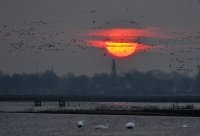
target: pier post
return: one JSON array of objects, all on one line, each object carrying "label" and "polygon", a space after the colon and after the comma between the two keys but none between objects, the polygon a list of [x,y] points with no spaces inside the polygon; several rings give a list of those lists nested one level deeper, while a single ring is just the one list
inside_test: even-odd
[{"label": "pier post", "polygon": [[41,107],[41,100],[35,100],[34,102],[34,106],[37,107]]},{"label": "pier post", "polygon": [[65,107],[65,101],[61,100],[63,101],[59,101],[59,107]]}]

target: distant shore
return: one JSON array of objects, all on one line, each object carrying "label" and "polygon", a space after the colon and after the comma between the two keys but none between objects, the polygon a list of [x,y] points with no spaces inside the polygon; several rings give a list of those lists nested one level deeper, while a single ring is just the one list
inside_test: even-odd
[{"label": "distant shore", "polygon": [[57,114],[83,114],[106,115],[134,115],[151,116],[181,116],[196,117],[200,117],[200,110],[153,110],[137,111],[138,110],[133,111],[117,110],[44,110],[42,111],[4,111],[6,112],[2,111],[0,113],[40,113]]}]

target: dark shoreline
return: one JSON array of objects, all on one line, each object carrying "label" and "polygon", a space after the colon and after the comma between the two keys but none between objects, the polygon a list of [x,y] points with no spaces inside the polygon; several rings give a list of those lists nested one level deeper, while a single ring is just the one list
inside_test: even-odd
[{"label": "dark shoreline", "polygon": [[53,102],[57,101],[57,102],[61,101],[70,102],[162,102],[182,103],[199,103],[200,101],[200,96],[196,95],[183,95],[173,96],[169,95],[165,96],[166,95],[148,96],[108,96],[92,95],[88,96],[84,95],[0,95],[0,101],[38,101],[36,100],[43,101],[49,101]]},{"label": "dark shoreline", "polygon": [[114,110],[80,110],[46,110],[42,111],[14,111],[8,112],[0,111],[0,113],[38,113],[55,114],[80,114],[97,115],[133,115],[150,116],[178,116],[195,117],[200,117],[200,110],[159,110],[153,111],[155,110],[143,111],[132,111]]}]

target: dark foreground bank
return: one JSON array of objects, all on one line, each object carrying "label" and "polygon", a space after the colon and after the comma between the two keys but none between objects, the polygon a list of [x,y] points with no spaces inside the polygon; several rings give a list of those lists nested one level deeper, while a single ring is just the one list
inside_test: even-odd
[{"label": "dark foreground bank", "polygon": [[163,110],[157,109],[155,110],[128,110],[130,111],[122,110],[51,110],[33,111],[20,111],[4,112],[1,113],[41,113],[58,114],[85,114],[102,115],[135,115],[152,116],[181,116],[196,117],[200,117],[200,110],[169,110],[165,109]]}]

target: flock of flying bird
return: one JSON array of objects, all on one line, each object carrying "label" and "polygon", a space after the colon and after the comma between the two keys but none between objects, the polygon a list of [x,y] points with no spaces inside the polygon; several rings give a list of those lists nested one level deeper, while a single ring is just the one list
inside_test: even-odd
[{"label": "flock of flying bird", "polygon": [[[62,31],[54,32],[56,31],[50,32],[43,30],[42,32],[41,29],[44,29],[52,26],[53,25],[57,25],[65,23],[63,22],[50,22],[44,21],[40,20],[42,21],[25,22],[20,26],[16,26],[13,24],[4,24],[6,23],[1,24],[2,27],[0,33],[0,41],[6,43],[10,45],[9,53],[10,52],[19,51],[23,51],[29,49],[34,50],[41,50],[48,51],[46,50],[58,51],[62,50],[62,48],[58,48],[60,45],[65,46],[63,40],[56,40],[55,38],[65,34],[66,33]],[[15,27],[20,27],[20,29],[19,29]]]},{"label": "flock of flying bird", "polygon": [[[65,25],[67,23],[64,21],[49,21],[39,20],[41,21],[24,22],[18,25],[14,24],[0,23],[0,43],[3,44],[9,45],[9,52],[12,53],[18,51],[23,51],[30,50],[36,53],[43,51],[55,51],[57,52],[66,50],[68,46],[76,47],[82,49],[87,49],[89,43],[85,39],[81,38],[74,38],[67,40],[69,41],[64,40],[67,32],[59,30],[61,25]],[[138,37],[134,42],[147,45],[151,47],[158,46],[157,50],[161,56],[166,55],[170,56],[170,60],[169,68],[180,72],[189,73],[194,71],[194,69],[187,66],[191,62],[198,65],[200,61],[199,56],[196,56],[200,50],[200,30],[191,32],[193,33],[174,31],[168,31],[168,28],[162,25],[158,26],[149,26],[145,25],[145,16],[142,15],[137,18],[133,19],[122,19],[119,23],[123,26],[132,26],[132,28],[139,28],[154,27],[163,31],[167,35],[171,35],[174,37],[166,39],[151,37]],[[102,30],[106,28],[111,27],[113,22],[110,20],[105,21],[101,23],[94,19],[88,20],[91,24],[91,30]],[[188,5],[200,4],[200,0],[185,0]],[[81,11],[81,14],[98,14],[98,10],[91,10],[89,11]],[[150,48],[143,51],[143,52],[148,53],[154,52]],[[114,0],[117,2],[124,2],[127,0]],[[129,8],[124,8],[124,12],[129,12]],[[76,53],[75,49],[71,52]],[[146,0],[143,1],[146,2]]]}]

